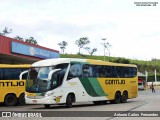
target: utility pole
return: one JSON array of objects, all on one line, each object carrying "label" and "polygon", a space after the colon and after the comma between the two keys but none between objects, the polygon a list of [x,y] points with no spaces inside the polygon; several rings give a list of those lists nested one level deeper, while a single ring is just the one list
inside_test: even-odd
[{"label": "utility pole", "polygon": [[106,38],[102,38],[103,42],[104,40],[103,46],[104,44],[104,62],[105,60],[105,42]]}]

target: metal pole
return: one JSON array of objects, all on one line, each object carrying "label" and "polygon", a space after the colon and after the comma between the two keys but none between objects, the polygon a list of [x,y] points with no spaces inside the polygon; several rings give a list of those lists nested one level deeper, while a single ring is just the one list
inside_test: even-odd
[{"label": "metal pole", "polygon": [[148,90],[148,79],[147,81],[148,77],[148,73],[146,69],[145,73],[146,81],[146,90]]},{"label": "metal pole", "polygon": [[157,82],[156,70],[155,68],[155,82]]},{"label": "metal pole", "polygon": [[104,62],[105,60],[105,42],[106,38],[102,38],[103,42],[104,41],[103,45],[104,43]]}]

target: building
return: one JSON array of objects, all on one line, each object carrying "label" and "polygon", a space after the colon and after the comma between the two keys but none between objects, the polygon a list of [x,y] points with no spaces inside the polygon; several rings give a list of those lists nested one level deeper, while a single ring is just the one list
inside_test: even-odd
[{"label": "building", "polygon": [[51,49],[37,45],[32,44],[25,42],[17,40],[4,36],[1,36],[0,34],[0,64],[29,64],[39,60],[53,58],[59,58],[60,56],[60,55],[59,51]]}]

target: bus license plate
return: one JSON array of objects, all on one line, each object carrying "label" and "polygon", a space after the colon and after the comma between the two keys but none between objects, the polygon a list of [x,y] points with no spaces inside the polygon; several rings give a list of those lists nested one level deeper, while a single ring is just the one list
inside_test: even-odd
[{"label": "bus license plate", "polygon": [[34,100],[31,102],[36,103],[37,103],[37,100]]}]

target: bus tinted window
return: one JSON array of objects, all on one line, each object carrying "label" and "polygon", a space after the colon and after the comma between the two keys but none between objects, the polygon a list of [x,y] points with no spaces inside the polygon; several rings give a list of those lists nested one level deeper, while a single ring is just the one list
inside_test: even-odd
[{"label": "bus tinted window", "polygon": [[123,74],[122,67],[118,66],[116,67],[117,73],[118,78],[119,77],[123,77]]},{"label": "bus tinted window", "polygon": [[117,78],[118,77],[116,67],[114,66],[110,66],[110,73],[111,71],[110,77],[115,78]]},{"label": "bus tinted window", "polygon": [[99,77],[103,77],[101,78],[106,77],[106,66],[100,65],[99,68]]},{"label": "bus tinted window", "polygon": [[82,76],[85,77],[93,77],[92,70],[92,66],[88,64],[84,64],[82,68],[82,73],[83,71]]},{"label": "bus tinted window", "polygon": [[92,69],[93,77],[99,77],[99,69],[98,65],[92,65]]},{"label": "bus tinted window", "polygon": [[138,76],[137,75],[137,68],[131,67],[129,69],[131,76],[132,77]]},{"label": "bus tinted window", "polygon": [[129,74],[129,67],[123,67],[123,77],[126,78],[130,77]]},{"label": "bus tinted window", "polygon": [[72,63],[70,67],[69,74],[68,75],[68,79],[76,77],[81,77],[82,75],[82,69],[81,64],[76,63]]},{"label": "bus tinted window", "polygon": [[56,68],[57,69],[61,69],[61,70],[56,72],[53,74],[52,75],[51,82],[52,82],[51,86],[52,84],[52,88],[55,88],[61,85],[63,81],[65,75],[68,65],[68,63],[63,63],[65,64],[60,64],[53,67],[53,69]]},{"label": "bus tinted window", "polygon": [[5,69],[4,70],[4,79],[6,80],[19,79],[19,74],[20,76],[21,69],[15,68],[17,69],[13,68],[7,68]]},{"label": "bus tinted window", "polygon": [[110,77],[111,75],[110,66],[106,66],[106,77]]},{"label": "bus tinted window", "polygon": [[63,63],[65,64],[60,64],[56,66],[56,68],[60,68],[61,70],[57,72],[57,84],[60,85],[61,85],[65,74],[68,66],[68,63]]},{"label": "bus tinted window", "polygon": [[3,69],[0,69],[0,80],[3,80]]},{"label": "bus tinted window", "polygon": [[[22,79],[26,79],[28,74],[27,73],[23,75],[22,78]],[[28,68],[22,68],[20,72],[20,73],[24,71],[28,70]]]},{"label": "bus tinted window", "polygon": [[99,65],[93,65],[92,67],[93,77],[101,77],[101,78],[105,77],[109,77],[110,75],[110,67],[109,66]]},{"label": "bus tinted window", "polygon": [[78,64],[71,64],[71,65],[70,69],[69,74],[68,76],[73,78],[74,77],[89,77],[102,78],[106,77],[117,78],[131,78],[136,76],[137,74],[137,68],[133,67],[116,66],[99,65],[95,65],[85,64],[84,65]]}]

